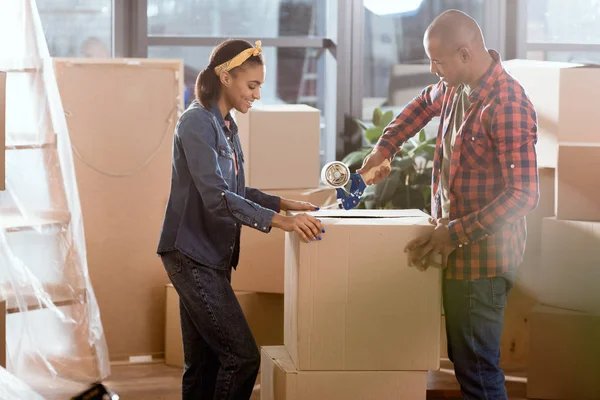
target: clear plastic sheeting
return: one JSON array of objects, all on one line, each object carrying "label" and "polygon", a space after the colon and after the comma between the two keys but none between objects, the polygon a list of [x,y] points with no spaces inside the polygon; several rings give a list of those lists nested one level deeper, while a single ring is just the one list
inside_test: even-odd
[{"label": "clear plastic sheeting", "polygon": [[0,367],[0,400],[44,400],[44,398],[35,392],[27,385],[16,377],[8,372],[5,368]]},{"label": "clear plastic sheeting", "polygon": [[6,191],[0,191],[0,298],[7,301],[6,331],[7,368],[10,373],[25,382],[48,387],[66,381],[92,382],[108,377],[110,370],[107,349],[99,311],[88,273],[82,216],[75,175],[72,150],[65,117],[50,57],[36,6],[35,0],[2,0],[0,8],[0,70],[7,72],[6,95]]}]

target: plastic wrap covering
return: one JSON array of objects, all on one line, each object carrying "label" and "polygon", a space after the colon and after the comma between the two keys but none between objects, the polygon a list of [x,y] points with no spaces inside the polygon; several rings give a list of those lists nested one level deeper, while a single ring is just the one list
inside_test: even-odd
[{"label": "plastic wrap covering", "polygon": [[6,369],[0,367],[0,400],[44,400],[43,397],[33,391],[30,387],[13,375],[9,373]]},{"label": "plastic wrap covering", "polygon": [[66,380],[88,382],[105,378],[109,373],[108,353],[98,307],[88,273],[82,216],[75,175],[72,151],[65,117],[49,53],[34,0],[3,0],[0,13],[0,70],[7,71],[6,86],[6,191],[0,191],[0,297],[7,302],[6,335],[8,372],[34,387],[41,384],[45,387]]}]

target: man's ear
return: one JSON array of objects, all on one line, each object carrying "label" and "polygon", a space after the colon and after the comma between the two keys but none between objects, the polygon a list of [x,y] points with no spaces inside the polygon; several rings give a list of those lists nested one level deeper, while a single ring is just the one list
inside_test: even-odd
[{"label": "man's ear", "polygon": [[459,52],[461,59],[463,62],[467,62],[471,60],[472,56],[472,55],[469,49],[465,47],[463,47],[459,49]]}]

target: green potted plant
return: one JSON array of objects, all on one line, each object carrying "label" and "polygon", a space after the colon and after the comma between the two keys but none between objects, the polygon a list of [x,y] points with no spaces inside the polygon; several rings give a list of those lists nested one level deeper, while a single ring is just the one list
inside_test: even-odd
[{"label": "green potted plant", "polygon": [[[431,182],[433,158],[436,142],[436,138],[427,139],[424,128],[417,134],[408,140],[394,157],[391,163],[391,172],[385,180],[378,184],[369,186],[363,194],[358,208],[379,209],[385,208],[402,209],[419,209],[429,213],[431,204]],[[374,109],[372,125],[359,120],[355,120],[362,130],[365,145],[360,149],[349,154],[342,160],[353,173],[361,166],[365,157],[369,154],[385,128],[394,118],[393,111],[384,112],[379,108]]]}]

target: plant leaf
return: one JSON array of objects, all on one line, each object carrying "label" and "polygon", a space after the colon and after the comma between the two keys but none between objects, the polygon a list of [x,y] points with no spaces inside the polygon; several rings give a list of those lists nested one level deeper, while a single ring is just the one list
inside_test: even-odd
[{"label": "plant leaf", "polygon": [[426,134],[424,129],[421,129],[420,133],[419,131],[419,141],[421,142],[425,142],[426,140]]},{"label": "plant leaf", "polygon": [[369,128],[366,123],[358,119],[355,118],[353,119],[358,126],[365,131]]},{"label": "plant leaf", "polygon": [[378,107],[374,109],[373,114],[373,124],[376,126],[380,125],[382,117],[382,110]]},{"label": "plant leaf", "polygon": [[371,149],[367,147],[360,150],[355,151],[348,154],[341,161],[348,166],[351,170],[357,166],[361,166],[365,157],[370,153]]},{"label": "plant leaf", "polygon": [[366,130],[365,135],[365,137],[370,143],[375,144],[381,136],[383,133],[383,128],[379,126],[375,126],[370,128]]},{"label": "plant leaf", "polygon": [[383,126],[384,127],[388,126],[393,120],[394,118],[394,114],[392,110],[390,110],[383,114],[383,115],[379,125]]}]

